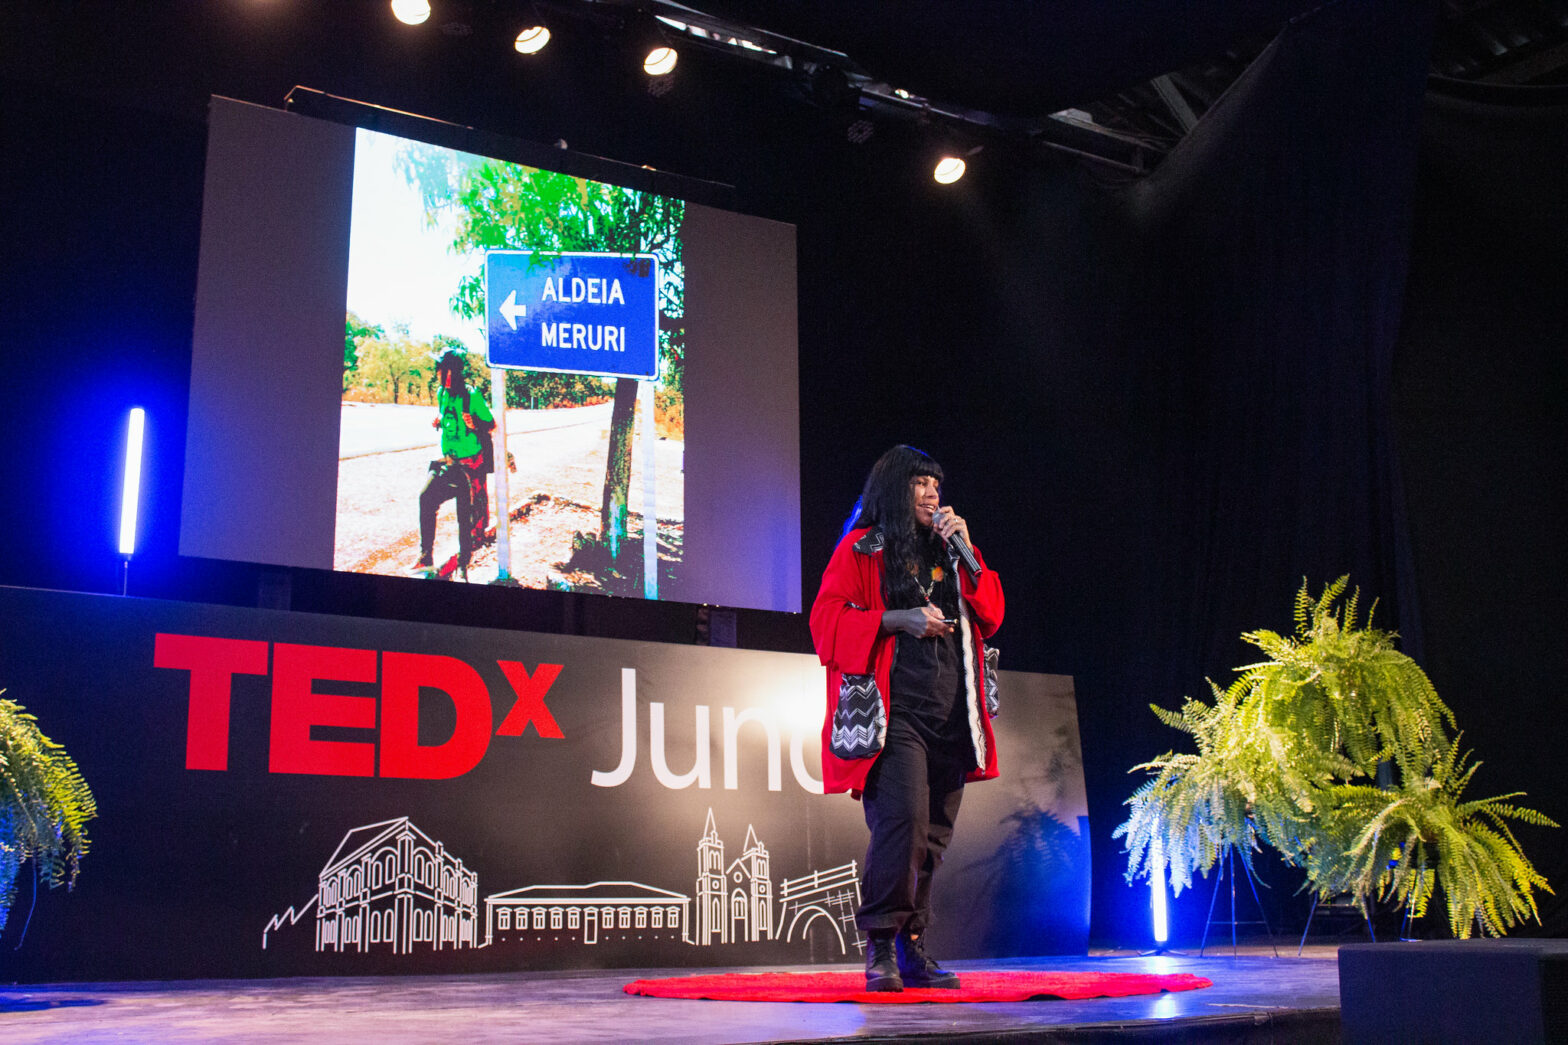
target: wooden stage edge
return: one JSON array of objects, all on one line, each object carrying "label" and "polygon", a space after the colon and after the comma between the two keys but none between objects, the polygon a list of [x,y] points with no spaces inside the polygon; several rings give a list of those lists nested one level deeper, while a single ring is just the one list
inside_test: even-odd
[{"label": "wooden stage edge", "polygon": [[[1131,1042],[1322,1043],[1340,1041],[1339,985],[1334,947],[1314,946],[1298,959],[1294,947],[1281,946],[1278,959],[1266,948],[1244,947],[1233,956],[1229,946],[1195,954],[1136,955],[1102,951],[1089,956],[944,962],[954,970],[977,969],[1192,973],[1210,978],[1213,988],[1132,998],[1012,1003],[864,1005],[690,1001],[626,995],[622,985],[639,978],[754,969],[635,969],[515,973],[462,976],[408,976],[57,984],[0,986],[0,1035],[7,1043],[129,1041],[252,1043],[371,1040],[380,1045],[450,1041],[473,1045],[515,1041],[737,1043],[932,1040],[1026,1042]],[[787,967],[821,972],[824,966]]]}]

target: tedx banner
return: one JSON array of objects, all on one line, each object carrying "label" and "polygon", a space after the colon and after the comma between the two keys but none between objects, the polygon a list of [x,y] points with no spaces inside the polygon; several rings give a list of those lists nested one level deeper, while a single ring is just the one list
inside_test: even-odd
[{"label": "tedx banner", "polygon": [[[704,966],[860,961],[853,921],[866,836],[859,804],[847,795],[821,795],[819,754],[824,672],[811,656],[427,625],[0,587],[0,686],[75,758],[99,803],[77,888],[33,893],[25,876],[0,946],[0,971],[12,981],[459,972],[530,968]],[[957,833],[939,877],[931,945],[947,958],[1082,952],[1087,939],[1088,857],[1082,775],[1071,681],[1065,677],[1002,673],[1008,704],[996,721],[1003,778],[967,787]]]}]

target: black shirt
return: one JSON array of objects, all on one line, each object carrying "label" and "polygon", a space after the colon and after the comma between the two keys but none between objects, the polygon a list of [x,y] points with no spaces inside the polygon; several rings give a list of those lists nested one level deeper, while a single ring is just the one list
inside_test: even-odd
[{"label": "black shirt", "polygon": [[[964,681],[962,638],[955,623],[955,630],[947,635],[919,639],[901,631],[897,635],[890,682],[890,701],[893,713],[907,718],[928,740],[953,744],[965,741],[968,735],[968,712]],[[922,571],[922,588],[930,587],[929,601],[942,610],[946,618],[957,621],[957,589],[951,567],[942,562],[934,569],[928,565]]]}]

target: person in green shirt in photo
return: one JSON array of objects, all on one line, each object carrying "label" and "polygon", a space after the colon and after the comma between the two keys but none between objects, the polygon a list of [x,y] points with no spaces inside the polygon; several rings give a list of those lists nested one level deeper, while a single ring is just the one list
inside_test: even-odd
[{"label": "person in green shirt in photo", "polygon": [[420,496],[421,555],[415,569],[427,572],[432,570],[436,517],[442,504],[455,498],[458,526],[459,547],[458,568],[465,580],[473,549],[483,543],[488,529],[488,504],[486,477],[491,470],[490,433],[494,426],[493,416],[483,396],[472,393],[467,384],[465,357],[458,351],[449,351],[437,362],[437,418],[431,423],[440,429],[441,458],[430,463],[430,477]]}]

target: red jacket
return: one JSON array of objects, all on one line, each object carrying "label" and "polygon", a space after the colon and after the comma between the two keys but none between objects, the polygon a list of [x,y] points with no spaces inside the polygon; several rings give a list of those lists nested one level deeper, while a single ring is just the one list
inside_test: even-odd
[{"label": "red jacket", "polygon": [[[895,636],[881,631],[881,618],[886,608],[882,595],[883,553],[880,532],[871,527],[851,531],[839,542],[826,569],[810,615],[810,627],[818,656],[827,669],[827,711],[822,733],[823,780],[825,793],[850,791],[858,795],[877,756],[841,759],[832,750],[834,724],[845,675],[873,675],[881,698],[883,733],[890,710],[889,699]],[[982,640],[995,633],[1003,618],[1004,602],[1000,579],[975,549],[983,570],[976,581],[960,568],[960,627],[971,739],[975,746],[977,767],[966,780],[991,779],[998,775],[994,736],[985,706]]]}]

